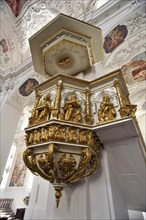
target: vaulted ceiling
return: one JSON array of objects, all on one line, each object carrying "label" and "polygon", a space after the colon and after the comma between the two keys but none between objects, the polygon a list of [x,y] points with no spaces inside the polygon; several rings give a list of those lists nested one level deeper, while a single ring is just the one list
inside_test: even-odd
[{"label": "vaulted ceiling", "polygon": [[[23,97],[19,92],[19,88],[30,78],[36,79],[39,83],[45,80],[40,74],[34,72],[33,68],[28,39],[31,36],[41,28],[58,14],[63,13],[85,21],[102,29],[103,37],[104,57],[105,57],[103,65],[107,73],[119,68],[131,61],[136,56],[138,60],[144,60],[145,55],[144,50],[145,52],[145,9],[143,6],[146,0],[126,0],[122,1],[118,0],[75,0],[77,1],[69,0],[0,0],[0,23],[1,27],[0,40],[1,66],[0,67],[0,92],[4,105],[7,93],[10,100],[21,110],[26,104],[27,97]],[[131,73],[127,72],[127,81],[134,83],[135,79],[131,77]],[[124,71],[129,70],[129,63],[128,66],[124,66]],[[142,77],[137,80],[144,80]],[[141,66],[141,61],[137,65]],[[134,68],[130,66],[132,72]],[[121,36],[123,41],[119,40]],[[105,3],[101,8],[101,4]],[[142,71],[145,67],[145,63],[143,67]]]},{"label": "vaulted ceiling", "polygon": [[0,1],[1,11],[1,15],[0,19],[1,27],[0,46],[1,54],[1,66],[0,75],[5,76],[7,71],[7,70],[18,67],[22,62],[26,61],[30,57],[30,53],[28,40],[30,36],[31,36],[58,14],[63,13],[74,17],[78,17],[79,15],[84,14],[84,18],[90,11],[93,11],[109,0],[75,0],[77,1],[65,0],[61,1],[55,0],[52,1],[50,0],[3,0]]}]

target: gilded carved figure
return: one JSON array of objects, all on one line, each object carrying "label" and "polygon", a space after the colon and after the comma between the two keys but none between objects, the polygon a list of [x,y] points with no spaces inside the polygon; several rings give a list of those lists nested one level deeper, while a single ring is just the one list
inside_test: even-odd
[{"label": "gilded carved figure", "polygon": [[50,118],[51,108],[50,99],[50,95],[49,93],[42,98],[44,99],[40,99],[40,100],[36,109],[38,113],[37,112],[38,116],[37,119],[37,123],[40,122],[48,120]]},{"label": "gilded carved figure", "polygon": [[64,106],[65,118],[65,120],[69,121],[80,122],[82,117],[81,111],[80,109],[80,105],[77,101],[76,96],[75,94],[71,94],[67,99]]},{"label": "gilded carved figure", "polygon": [[48,162],[48,158],[47,154],[41,154],[38,159],[39,167],[40,165],[41,169],[42,169],[46,172],[45,173],[49,174],[47,173],[49,172],[51,167]]},{"label": "gilded carved figure", "polygon": [[36,122],[38,115],[38,111],[36,111],[36,109],[40,99],[40,95],[38,94],[36,94],[36,96],[34,106],[32,110],[32,113],[30,118],[29,119],[29,126],[30,126],[36,123]]},{"label": "gilded carved figure", "polygon": [[72,154],[70,155],[63,154],[58,162],[58,166],[62,177],[65,179],[70,175],[71,175],[71,173],[75,170],[76,162]]},{"label": "gilded carved figure", "polygon": [[35,152],[34,154],[33,150],[29,149],[26,149],[23,154],[23,159],[25,163],[26,166],[36,175],[38,175],[38,169],[36,161]]},{"label": "gilded carved figure", "polygon": [[47,117],[47,114],[48,112],[46,108],[44,108],[40,113],[37,119],[37,123],[40,122],[45,121]]},{"label": "gilded carved figure", "polygon": [[[45,154],[41,154],[38,158],[38,162],[39,166],[44,173],[47,174],[47,178],[52,184],[54,181],[54,176],[52,174],[51,170],[51,166],[48,160],[48,155],[46,152]],[[43,172],[42,175],[44,175]]]},{"label": "gilded carved figure", "polygon": [[60,112],[59,111],[58,118],[60,120],[64,120],[65,118],[64,117],[64,113]]},{"label": "gilded carved figure", "polygon": [[49,138],[51,139],[55,139],[57,131],[58,131],[58,126],[52,125],[53,126],[49,126]]},{"label": "gilded carved figure", "polygon": [[77,136],[76,129],[74,127],[70,127],[68,130],[68,141],[71,142],[76,142],[77,140]]},{"label": "gilded carved figure", "polygon": [[41,142],[41,134],[40,130],[35,130],[34,133],[34,143],[36,144]]},{"label": "gilded carved figure", "polygon": [[82,129],[80,130],[79,131],[79,144],[87,144],[87,134],[86,130]]},{"label": "gilded carved figure", "polygon": [[45,95],[42,100],[41,97],[39,94],[36,94],[36,97],[34,107],[32,111],[31,117],[29,119],[29,126],[45,121],[49,119],[51,110],[50,98],[50,94]]},{"label": "gilded carved figure", "polygon": [[114,106],[110,101],[110,99],[108,95],[106,93],[103,97],[103,101],[101,102],[100,107],[98,111],[98,117],[99,123],[107,122],[115,119],[116,117],[116,112]]},{"label": "gilded carved figure", "polygon": [[82,119],[82,115],[80,109],[75,109],[75,110],[72,117],[72,121],[78,123],[79,121],[80,123]]},{"label": "gilded carved figure", "polygon": [[28,145],[29,145],[33,144],[34,140],[34,136],[33,132],[31,132],[28,137]]},{"label": "gilded carved figure", "polygon": [[51,106],[50,103],[50,93],[49,93],[46,95],[41,99],[40,100],[38,106],[46,106],[49,110]]},{"label": "gilded carved figure", "polygon": [[59,128],[57,130],[55,134],[55,138],[60,141],[65,141],[66,139],[66,128],[63,126],[59,126]]},{"label": "gilded carved figure", "polygon": [[41,131],[41,141],[47,141],[49,137],[49,133],[47,129],[48,128],[42,128]]}]

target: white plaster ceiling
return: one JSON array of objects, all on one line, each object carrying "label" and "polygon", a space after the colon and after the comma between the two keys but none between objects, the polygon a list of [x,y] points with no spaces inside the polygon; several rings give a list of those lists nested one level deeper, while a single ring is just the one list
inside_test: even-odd
[{"label": "white plaster ceiling", "polygon": [[[28,40],[30,36],[31,36],[52,19],[59,13],[63,13],[69,15],[73,17],[77,17],[82,14],[85,15],[91,11],[93,11],[109,0],[78,0],[74,1],[68,0],[59,0],[61,1],[56,0],[50,1],[52,0],[28,0],[30,1],[22,0],[20,1],[21,5],[21,10],[19,10],[19,14],[16,18],[10,7],[5,0],[0,0],[0,7],[1,17],[0,15],[1,32],[0,41],[4,39],[4,47],[1,44],[0,48],[1,56],[1,60],[0,75],[5,76],[6,72],[8,69],[17,67],[31,56],[29,46]],[[5,47],[5,51],[2,49]]]},{"label": "white plaster ceiling", "polygon": [[[0,74],[0,79],[1,109],[4,105],[6,99],[10,99],[12,104],[19,109],[22,109],[26,104],[27,97],[20,96],[18,89],[28,78],[35,78],[40,83],[46,80],[39,75],[41,74],[36,74],[33,68],[30,51],[29,49],[28,38],[48,22],[60,12],[72,16],[101,28],[103,34],[103,38],[119,24],[123,24],[127,26],[128,34],[123,43],[116,47],[112,53],[105,54],[105,60],[103,64],[106,71],[104,72],[110,72],[122,67],[134,57],[141,53],[143,53],[146,47],[145,40],[145,19],[144,6],[145,0],[127,0],[123,1],[117,0],[111,0],[97,10],[100,2],[104,0],[78,0],[74,1],[68,0],[28,0],[30,1],[20,0],[25,3],[22,7],[19,15],[16,18],[5,0],[0,0],[0,7],[1,17],[0,15],[1,30],[0,41],[5,38],[7,45],[5,54],[2,50],[2,46],[0,46],[1,59]],[[31,102],[33,93],[29,97]]]}]

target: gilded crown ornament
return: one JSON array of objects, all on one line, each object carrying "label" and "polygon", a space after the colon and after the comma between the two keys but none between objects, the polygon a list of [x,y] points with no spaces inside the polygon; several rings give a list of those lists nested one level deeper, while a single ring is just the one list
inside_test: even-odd
[{"label": "gilded crown ornament", "polygon": [[[47,81],[35,87],[35,100],[28,126],[25,130],[26,134],[26,149],[23,154],[23,158],[26,165],[32,172],[33,174],[38,175],[47,180],[55,187],[56,205],[58,208],[62,192],[65,185],[74,183],[79,181],[83,178],[93,174],[96,170],[100,168],[100,152],[103,146],[102,142],[98,136],[97,127],[120,119],[124,117],[135,117],[136,106],[130,104],[128,97],[128,91],[120,71],[118,70],[105,76],[92,81],[82,80],[71,76],[80,71],[84,71],[93,65],[92,64],[102,60],[101,33],[100,29],[70,17],[61,14],[45,27],[33,36],[30,40],[31,52],[35,70],[43,74],[52,75]],[[69,31],[67,23],[71,27]],[[59,70],[64,74],[58,74]],[[72,38],[68,38],[71,34]],[[83,65],[88,61],[87,65]],[[80,32],[75,31],[80,29]]]}]

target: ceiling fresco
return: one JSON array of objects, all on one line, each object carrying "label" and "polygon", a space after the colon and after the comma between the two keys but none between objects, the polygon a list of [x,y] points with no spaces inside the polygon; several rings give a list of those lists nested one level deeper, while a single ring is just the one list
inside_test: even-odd
[{"label": "ceiling fresco", "polygon": [[129,85],[134,84],[136,82],[140,82],[146,80],[146,52],[142,52],[144,53],[141,53],[136,56],[129,62],[121,67],[122,72],[126,81]]},{"label": "ceiling fresco", "polygon": [[[28,39],[57,15],[57,14],[62,13],[75,17],[76,17],[83,13],[86,13],[96,7],[95,6],[98,1],[92,0],[78,0],[74,1],[66,0],[61,1],[55,0],[12,0],[0,0],[1,11],[0,22],[1,27],[0,46],[1,61],[0,74],[1,75],[5,76],[6,71],[10,69],[15,68],[25,61],[31,57]],[[105,3],[107,0],[104,0]]]},{"label": "ceiling fresco", "polygon": [[106,53],[110,53],[123,42],[126,37],[128,33],[127,27],[124,25],[119,25],[117,26],[105,37],[104,41],[104,45],[103,45],[105,52]]},{"label": "ceiling fresco", "polygon": [[35,79],[33,78],[30,78],[28,79],[21,85],[19,89],[19,93],[23,96],[27,96],[31,94],[34,90],[34,87],[40,83]]},{"label": "ceiling fresco", "polygon": [[26,2],[27,1],[29,0],[5,0],[7,4],[8,4],[12,11],[15,17],[17,17],[20,13],[21,9]]},{"label": "ceiling fresco", "polygon": [[7,43],[5,39],[3,39],[0,41],[0,45],[2,48],[2,52],[5,54],[8,50],[9,49]]},{"label": "ceiling fresco", "polygon": [[[109,32],[104,39],[104,45],[103,43],[104,53],[104,66],[106,70],[107,73],[115,70],[120,68],[124,69],[124,73],[127,77],[126,78],[128,84],[134,83],[135,81],[139,81],[144,80],[145,76],[145,74],[139,73],[139,74],[136,72],[141,70],[134,70],[133,68],[139,68],[140,65],[145,66],[145,63],[144,56],[141,55],[142,58],[135,58],[139,53],[139,56],[146,51],[146,46],[145,41],[146,37],[145,24],[146,22],[145,9],[146,8],[142,7],[137,9],[138,10],[134,13],[128,14],[126,18],[122,19],[121,19],[120,23],[113,28]],[[127,72],[129,67],[131,69],[128,71],[134,71],[130,73]],[[130,60],[132,59],[139,59],[137,60]],[[131,79],[127,79],[130,77],[131,75]],[[142,69],[144,68],[146,67],[142,67]]]}]

